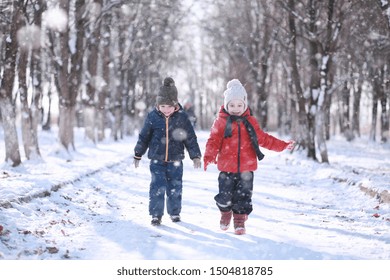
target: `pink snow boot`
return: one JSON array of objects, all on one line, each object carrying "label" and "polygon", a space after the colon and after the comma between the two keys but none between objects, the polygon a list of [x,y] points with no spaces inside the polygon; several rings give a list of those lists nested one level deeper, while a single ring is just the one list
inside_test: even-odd
[{"label": "pink snow boot", "polygon": [[245,222],[248,218],[248,215],[246,214],[239,214],[233,213],[234,225],[235,230],[235,234],[240,235],[242,235],[246,233],[245,226]]},{"label": "pink snow boot", "polygon": [[227,211],[225,212],[221,211],[220,228],[225,231],[229,228],[232,216],[232,211]]}]

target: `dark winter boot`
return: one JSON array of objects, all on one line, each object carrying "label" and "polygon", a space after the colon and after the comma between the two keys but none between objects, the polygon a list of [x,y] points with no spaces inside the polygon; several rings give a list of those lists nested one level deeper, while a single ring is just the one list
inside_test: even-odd
[{"label": "dark winter boot", "polygon": [[224,211],[226,212],[221,211],[220,228],[225,231],[229,228],[232,216],[232,211]]},{"label": "dark winter boot", "polygon": [[157,216],[153,216],[151,223],[151,225],[156,226],[162,225],[161,224],[161,217]]},{"label": "dark winter boot", "polygon": [[246,233],[245,226],[245,222],[248,218],[248,215],[246,214],[239,214],[233,213],[234,225],[235,230],[235,234],[240,235],[242,235]]},{"label": "dark winter boot", "polygon": [[181,220],[180,215],[171,215],[170,217],[173,223],[174,222],[180,222]]}]

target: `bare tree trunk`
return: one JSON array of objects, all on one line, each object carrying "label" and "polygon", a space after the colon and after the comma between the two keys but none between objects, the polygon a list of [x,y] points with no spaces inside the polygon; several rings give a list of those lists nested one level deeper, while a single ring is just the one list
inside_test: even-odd
[{"label": "bare tree trunk", "polygon": [[[308,156],[316,160],[315,139],[316,133],[321,137],[317,140],[323,139],[322,134],[322,126],[320,129],[319,124],[323,125],[323,120],[317,123],[316,122],[316,115],[320,113],[320,109],[318,103],[319,96],[321,91],[320,85],[321,81],[321,75],[319,70],[319,64],[317,60],[318,54],[321,53],[321,43],[317,40],[309,40],[310,72],[310,92],[308,116]],[[316,34],[318,30],[317,31],[316,9],[315,0],[310,0],[308,5],[309,19],[309,29],[312,34]],[[320,131],[315,132],[318,127]]]},{"label": "bare tree trunk", "polygon": [[[97,140],[100,142],[105,139],[105,122],[107,109],[106,106],[106,101],[109,90],[110,72],[109,64],[110,64],[110,49],[109,37],[104,38],[104,42],[102,60],[103,60],[102,71],[103,78],[105,83],[98,97],[97,116]],[[110,30],[106,30],[107,34]]]},{"label": "bare tree trunk", "polygon": [[[59,92],[59,141],[68,152],[70,147],[75,148],[74,143],[74,134],[73,125],[75,109],[75,101],[72,95],[68,81],[69,75],[68,69],[69,65],[69,28],[64,28],[66,29],[59,33],[59,42],[60,56],[61,62],[56,64],[57,68],[58,75],[57,79]],[[60,8],[64,10],[69,15],[69,0],[60,0]]]},{"label": "bare tree trunk", "polygon": [[[38,127],[41,121],[42,115],[42,109],[41,105],[42,95],[42,72],[41,61],[42,59],[41,44],[39,44],[38,47],[32,50],[30,73],[31,78],[33,82],[32,84],[33,92],[31,108],[31,137],[37,154],[40,155],[39,143],[38,138]],[[37,27],[41,29],[42,27],[42,14],[45,8],[43,0],[36,0],[34,7],[35,11],[34,16],[34,22]]]},{"label": "bare tree trunk", "polygon": [[[21,123],[23,144],[26,158],[29,159],[40,157],[40,153],[38,143],[37,127],[38,125],[40,112],[39,108],[40,92],[40,77],[37,71],[39,71],[39,63],[37,63],[37,55],[36,50],[39,50],[40,46],[40,38],[39,36],[36,43],[32,42],[29,40],[23,40],[23,38],[29,34],[25,33],[33,33],[29,36],[37,35],[41,35],[35,32],[36,25],[28,26],[26,22],[24,22],[25,26],[18,31],[19,54],[18,75],[19,88],[18,88],[21,106]],[[42,10],[41,3],[37,3],[34,7],[39,7],[39,10],[34,12],[34,21],[40,28]],[[29,68],[33,83],[32,84],[32,88],[33,88],[31,101],[28,100],[28,86],[27,69]],[[30,67],[28,67],[29,57],[31,62]]]},{"label": "bare tree trunk", "polygon": [[354,135],[355,136],[360,137],[360,104],[362,89],[361,85],[359,84],[354,92],[353,108],[352,121],[352,131]]},{"label": "bare tree trunk", "polygon": [[326,125],[326,112],[330,110],[331,96],[329,92],[330,85],[332,80],[331,73],[331,68],[333,56],[333,52],[335,44],[337,40],[341,23],[339,21],[335,28],[333,25],[334,19],[334,14],[335,0],[328,0],[327,10],[326,39],[324,43],[324,53],[321,60],[321,66],[319,70],[320,82],[319,94],[318,103],[318,120],[317,124],[321,125],[321,128],[317,126],[317,142],[321,157],[322,162],[329,163],[327,147],[326,146]]},{"label": "bare tree trunk", "polygon": [[88,67],[87,84],[86,91],[88,99],[84,103],[84,118],[85,134],[86,138],[90,140],[94,143],[96,143],[96,137],[95,133],[96,127],[96,119],[97,115],[96,108],[96,102],[95,98],[100,92],[101,82],[97,74],[98,68],[98,62],[100,30],[100,19],[98,22],[98,13],[97,8],[99,4],[101,9],[101,0],[93,0],[94,6],[93,5],[94,10],[90,13],[91,20],[89,26],[90,31],[88,43],[89,44],[88,48],[89,50],[87,66]]},{"label": "bare tree trunk", "polygon": [[342,92],[342,103],[340,112],[341,118],[341,123],[340,130],[344,135],[348,142],[349,141],[353,140],[353,134],[351,133],[350,120],[350,94],[350,90],[348,86],[348,82],[346,81],[345,80],[344,85]]},{"label": "bare tree trunk", "polygon": [[[324,104],[323,103],[324,108],[325,118],[324,122],[325,138],[326,141],[330,140],[331,118],[331,107],[333,96],[333,92],[334,92],[332,88],[335,74],[335,70],[333,66],[332,68],[332,63],[333,59],[332,55],[328,55],[330,60],[325,66],[328,70],[325,77],[323,77],[323,82],[322,87],[325,91]],[[327,50],[328,54],[329,50]]]},{"label": "bare tree trunk", "polygon": [[14,107],[9,99],[5,98],[0,98],[0,110],[3,122],[4,133],[5,149],[6,152],[5,159],[6,162],[10,161],[13,167],[15,167],[21,164],[21,159],[20,155],[18,137],[16,128],[15,123],[15,118],[16,120],[15,114]]},{"label": "bare tree trunk", "polygon": [[84,102],[83,107],[83,120],[85,132],[85,138],[91,141],[93,142],[91,143],[96,143],[95,129],[96,119],[96,113],[95,106],[90,104],[91,103]]},{"label": "bare tree trunk", "polygon": [[86,11],[88,7],[85,2],[85,0],[75,0],[75,22],[74,26],[75,28],[74,32],[75,40],[71,41],[75,44],[71,47],[77,51],[69,52],[71,65],[70,64],[69,81],[68,85],[70,94],[69,99],[70,103],[76,104],[76,100],[81,86],[83,82],[84,69],[83,64],[84,55],[86,51],[85,42],[85,25],[87,20],[86,17]]},{"label": "bare tree trunk", "polygon": [[75,119],[75,106],[64,106],[64,105],[59,107],[59,116],[60,114],[59,123],[59,135],[60,143],[65,147],[68,152],[70,147],[74,148],[75,150],[74,141],[74,130],[73,130]]},{"label": "bare tree trunk", "polygon": [[117,51],[122,55],[114,60],[114,72],[119,72],[120,78],[122,82],[120,85],[115,82],[115,77],[110,77],[109,81],[110,95],[110,113],[111,113],[113,122],[110,137],[116,141],[121,138],[121,135],[123,135],[123,125],[122,127],[125,112],[128,108],[129,92],[128,88],[129,80],[128,76],[130,71],[126,71],[125,63],[129,64],[133,61],[130,58],[130,51],[126,46],[126,38],[131,37],[129,34],[129,30],[122,24],[118,24],[118,29],[115,31],[118,32],[119,40],[119,44],[114,46],[118,49],[113,50],[114,54]]},{"label": "bare tree trunk", "polygon": [[45,130],[50,130],[51,128],[51,111],[52,101],[51,94],[51,90],[50,88],[47,94],[48,94],[48,111],[46,116],[46,120],[44,124],[42,125],[42,129]]},{"label": "bare tree trunk", "polygon": [[259,59],[260,64],[259,67],[261,69],[259,77],[260,79],[256,81],[256,85],[258,98],[258,102],[257,106],[259,114],[259,123],[263,129],[267,130],[268,120],[268,94],[266,88],[266,81],[268,76],[268,72],[270,63],[272,49],[271,32],[269,24],[265,16],[263,18],[263,22],[256,22],[256,28],[257,26],[256,32],[260,32],[260,29],[263,33],[263,45],[259,46],[261,51],[257,55],[261,56]]},{"label": "bare tree trunk", "polygon": [[[123,88],[118,86],[114,83],[114,84],[109,86],[113,88],[111,92],[110,97],[111,102],[110,107],[110,111],[112,116],[113,122],[110,137],[116,141],[121,138],[122,130],[122,123],[124,116],[124,111],[127,109],[128,91],[126,94],[122,94],[122,92]],[[122,77],[126,77],[124,70],[120,73]]]},{"label": "bare tree trunk", "polygon": [[369,139],[372,141],[376,141],[377,117],[378,111],[378,98],[380,94],[381,89],[382,91],[380,78],[381,74],[380,75],[379,70],[375,70],[376,72],[375,78],[373,80],[372,104],[372,115],[371,126],[369,135]]},{"label": "bare tree trunk", "polygon": [[[123,111],[123,114],[119,115],[117,111],[117,115],[121,117],[121,127],[124,128],[124,133],[127,135],[133,135],[136,128],[138,126],[135,120],[135,110],[136,90],[135,88],[137,79],[137,75],[134,73],[135,69],[131,69],[128,73],[128,92],[126,106]],[[151,89],[150,85],[151,81],[149,74],[146,78],[145,75],[141,81],[144,94],[146,95],[150,93]]]},{"label": "bare tree trunk", "polygon": [[309,121],[306,112],[305,99],[303,94],[303,90],[301,86],[301,79],[299,73],[297,60],[296,45],[296,30],[295,21],[293,13],[295,10],[295,0],[289,0],[288,4],[290,12],[289,15],[289,26],[291,37],[291,41],[289,51],[289,59],[291,66],[292,89],[294,90],[297,97],[298,103],[298,126],[294,126],[299,128],[298,132],[297,139],[298,144],[304,148],[309,148],[310,152],[308,150],[308,156],[315,159],[315,149],[313,158],[313,150],[314,146],[310,151],[309,146],[309,139],[310,139],[308,127],[309,127],[308,123]]},{"label": "bare tree trunk", "polygon": [[5,147],[6,156],[4,161],[10,161],[14,167],[21,164],[21,159],[20,155],[18,137],[15,122],[16,117],[14,105],[12,102],[12,94],[15,77],[16,59],[18,46],[17,45],[17,32],[21,24],[20,19],[22,18],[21,11],[21,7],[24,1],[20,0],[11,2],[13,6],[12,9],[13,11],[11,20],[9,40],[6,40],[5,44],[4,65],[7,67],[4,67],[3,78],[1,82],[0,95],[0,111],[3,122]]},{"label": "bare tree trunk", "polygon": [[327,54],[328,60],[324,57],[322,60],[321,71],[320,73],[321,79],[319,91],[318,110],[316,117],[316,135],[318,147],[321,157],[321,161],[324,163],[329,163],[328,153],[326,143],[326,121],[327,111],[330,107],[330,96],[328,92],[328,79],[330,63],[329,59],[332,58]]},{"label": "bare tree trunk", "polygon": [[105,125],[107,110],[106,102],[108,95],[110,87],[110,68],[109,66],[111,61],[110,54],[110,34],[111,36],[109,25],[110,27],[112,16],[103,16],[103,23],[104,28],[102,34],[103,39],[102,50],[102,74],[104,82],[101,92],[98,97],[97,118],[97,140],[100,142],[105,139]]},{"label": "bare tree trunk", "polygon": [[[84,52],[84,45],[83,18],[82,16],[85,11],[85,0],[75,0],[76,16],[75,21],[76,33],[76,38],[74,48],[78,51],[72,54],[69,48],[70,41],[69,38],[69,27],[64,28],[64,30],[58,31],[58,44],[52,38],[52,50],[54,57],[55,55],[54,63],[57,75],[55,77],[55,83],[59,92],[59,140],[62,146],[68,151],[71,147],[75,150],[74,141],[74,131],[76,104],[76,100],[81,82],[82,64],[82,60]],[[67,14],[69,14],[70,5],[70,1],[66,0],[60,0],[59,7]],[[57,55],[54,46],[58,45],[59,52]]]},{"label": "bare tree trunk", "polygon": [[32,135],[32,113],[29,107],[27,93],[27,76],[26,74],[27,70],[28,52],[29,46],[20,46],[19,51],[18,79],[19,83],[19,94],[21,106],[21,123],[23,144],[25,153],[27,159],[31,159],[39,156],[39,152],[36,148],[33,142]]},{"label": "bare tree trunk", "polygon": [[380,0],[376,0],[376,1],[381,9],[383,15],[386,20],[388,28],[390,29],[390,3],[388,1]]},{"label": "bare tree trunk", "polygon": [[329,163],[328,154],[326,144],[325,133],[324,129],[325,125],[324,126],[325,120],[325,115],[324,108],[321,106],[318,111],[316,115],[316,135],[318,146],[319,152],[320,150],[321,161],[324,163]]},{"label": "bare tree trunk", "polygon": [[[389,135],[389,118],[390,114],[387,110],[386,106],[387,102],[387,97],[385,93],[383,93],[383,94],[380,98],[382,107],[381,120],[381,141],[383,142],[387,142],[387,139]],[[382,14],[386,20],[387,24],[388,30],[390,30],[390,5],[389,1],[377,0],[377,2],[382,11]],[[374,112],[374,107],[373,110]]]},{"label": "bare tree trunk", "polygon": [[278,98],[277,107],[277,123],[278,131],[279,131],[281,135],[287,135],[290,133],[291,129],[291,124],[289,118],[290,116],[291,118],[291,106],[289,105],[288,90],[289,89],[283,89],[283,86],[285,86],[281,80],[282,79],[286,80],[286,77],[282,76],[284,77],[276,77],[276,82],[275,80],[277,91],[279,94],[277,98]]},{"label": "bare tree trunk", "polygon": [[387,99],[386,92],[383,90],[381,93],[380,97],[379,97],[381,105],[381,119],[380,117],[381,123],[381,142],[386,143],[388,139],[389,125],[389,113],[387,107]]},{"label": "bare tree trunk", "polygon": [[373,97],[372,112],[372,118],[370,131],[369,138],[372,141],[376,141],[376,135],[377,117],[377,113],[378,101],[376,97]]}]

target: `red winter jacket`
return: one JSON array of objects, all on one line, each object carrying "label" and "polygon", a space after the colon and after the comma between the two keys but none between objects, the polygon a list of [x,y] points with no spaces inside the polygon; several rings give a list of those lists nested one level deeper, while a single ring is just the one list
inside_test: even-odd
[{"label": "red winter jacket", "polygon": [[[218,116],[212,125],[211,132],[206,144],[206,148],[204,158],[204,167],[211,163],[217,163],[218,171],[238,173],[249,171],[255,171],[257,168],[257,156],[255,150],[251,144],[250,137],[243,123],[237,123],[235,120],[232,124],[232,137],[223,138],[227,120],[229,116],[228,112],[221,106]],[[288,143],[264,132],[260,127],[255,117],[250,114],[250,109],[248,108],[243,114],[255,129],[259,146],[263,147],[267,149],[279,152],[284,150],[288,145]]]}]

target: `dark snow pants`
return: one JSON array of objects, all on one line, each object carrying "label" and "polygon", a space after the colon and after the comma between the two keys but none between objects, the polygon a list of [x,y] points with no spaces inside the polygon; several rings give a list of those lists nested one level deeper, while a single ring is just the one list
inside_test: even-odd
[{"label": "dark snow pants", "polygon": [[253,180],[253,172],[234,173],[228,172],[220,172],[218,179],[219,185],[219,193],[215,196],[215,200],[218,207],[221,211],[232,211],[237,214],[249,214],[253,211],[252,204]]},{"label": "dark snow pants", "polygon": [[167,211],[169,215],[179,215],[181,211],[182,201],[182,188],[183,166],[182,161],[170,162],[151,160],[150,164],[151,180],[149,195],[149,214],[155,217],[155,216],[162,217],[164,213],[165,197],[166,196]]}]

